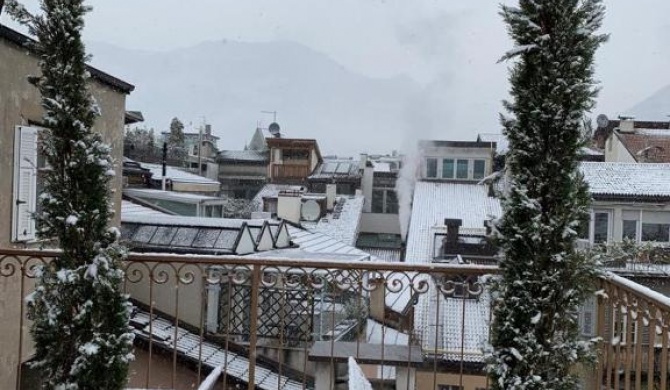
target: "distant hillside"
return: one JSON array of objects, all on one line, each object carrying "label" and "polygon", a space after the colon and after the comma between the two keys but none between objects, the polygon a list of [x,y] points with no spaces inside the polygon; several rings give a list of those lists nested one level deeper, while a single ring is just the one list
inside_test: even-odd
[{"label": "distant hillside", "polygon": [[659,90],[649,97],[628,110],[626,113],[633,116],[637,119],[642,120],[649,120],[668,121],[670,113],[670,84]]},{"label": "distant hillside", "polygon": [[203,43],[193,47],[165,52],[151,52],[128,50],[100,43],[88,43],[88,49],[94,56],[92,64],[101,68],[136,85],[136,89],[128,99],[127,109],[143,111],[147,125],[165,131],[173,116],[199,125],[204,117],[212,124],[215,134],[221,137],[220,147],[228,149],[241,148],[249,141],[259,119],[268,125],[272,117],[259,112],[263,110],[278,111],[278,120],[285,135],[292,137],[317,138],[323,153],[336,153],[354,155],[363,151],[374,152],[389,152],[400,147],[404,135],[411,132],[412,124],[406,119],[414,116],[410,111],[416,107],[421,87],[406,78],[374,79],[350,72],[326,56],[299,44],[287,42],[247,43],[221,41]]}]

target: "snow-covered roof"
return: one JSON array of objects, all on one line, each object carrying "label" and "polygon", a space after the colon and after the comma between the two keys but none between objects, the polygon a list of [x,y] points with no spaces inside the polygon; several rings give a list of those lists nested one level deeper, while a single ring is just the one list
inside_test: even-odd
[{"label": "snow-covered roof", "polygon": [[281,191],[304,191],[305,187],[299,185],[277,184],[265,184],[261,190],[254,196],[253,202],[259,206],[262,210],[263,200],[265,198],[277,198]]},{"label": "snow-covered roof", "polygon": [[[171,351],[175,350],[179,356],[193,362],[201,361],[203,365],[211,369],[226,365],[226,374],[246,383],[249,381],[249,361],[248,357],[226,349],[216,344],[204,340],[200,336],[180,327],[175,328],[174,323],[155,315],[151,317],[149,313],[137,309],[131,317],[130,322],[133,327],[135,336],[148,342],[150,335],[154,346]],[[269,390],[274,389],[298,390],[303,388],[302,383],[277,373],[270,369],[262,366],[257,363],[254,374],[256,387]]]},{"label": "snow-covered roof", "polygon": [[477,299],[468,299],[439,296],[439,310],[435,310],[438,303],[437,294],[441,294],[431,278],[427,278],[429,286],[428,292],[420,295],[414,314],[414,329],[422,341],[423,354],[436,354],[447,360],[480,363],[484,361],[483,349],[488,341],[489,335],[490,305],[490,292],[485,288]]},{"label": "snow-covered roof", "polygon": [[226,198],[222,198],[198,194],[183,192],[165,191],[156,189],[142,188],[123,188],[123,194],[132,197],[146,198],[159,199],[172,200],[187,203],[200,203],[207,202],[209,203],[224,202],[228,200]]},{"label": "snow-covered roof", "polygon": [[267,152],[263,151],[249,150],[224,150],[220,151],[218,157],[219,161],[243,162],[254,163],[264,163],[268,162],[268,156]]},{"label": "snow-covered roof", "polygon": [[355,246],[359,230],[360,222],[363,210],[364,196],[342,196],[337,196],[333,212],[329,212],[317,222],[302,221],[300,225],[311,231],[325,234],[348,245]]},{"label": "snow-covered roof", "polygon": [[[260,219],[240,219],[218,218],[192,217],[162,214],[155,215],[137,214],[122,215],[122,222],[126,223],[149,224],[163,226],[203,227],[210,228],[239,228],[245,224],[249,226],[262,227],[266,220]],[[267,220],[269,224],[279,225],[280,221]]]},{"label": "snow-covered roof", "polygon": [[605,162],[583,162],[580,167],[589,186],[590,193],[595,197],[615,197],[638,198],[670,198],[670,164]]},{"label": "snow-covered roof", "polygon": [[[166,169],[166,178],[176,183],[186,183],[209,184],[219,185],[219,182],[214,180],[191,173],[185,171],[175,167],[167,166]],[[142,167],[150,170],[152,174],[152,180],[162,180],[163,177],[162,172],[162,165],[158,164],[141,163]]]},{"label": "snow-covered roof", "polygon": [[[396,345],[409,346],[409,335],[392,328],[384,325],[372,319],[368,318],[366,322],[366,343],[371,344]],[[392,379],[396,379],[396,372],[395,367],[384,365],[382,371],[382,366],[377,366],[377,378]]]},{"label": "snow-covered roof", "polygon": [[383,261],[388,262],[400,262],[401,258],[401,249],[376,248],[362,248],[363,250],[372,255]]},{"label": "snow-covered roof", "polygon": [[354,357],[349,357],[348,364],[348,384],[347,388],[351,390],[374,390],[371,384],[368,380],[361,368],[357,363]]},{"label": "snow-covered roof", "polygon": [[340,254],[360,256],[360,259],[365,260],[378,261],[378,259],[370,254],[351,245],[348,245],[330,236],[323,233],[310,231],[289,225],[288,230],[294,244],[298,245],[300,249],[308,253],[321,254],[331,253],[332,254]]},{"label": "snow-covered roof", "polygon": [[137,204],[127,200],[122,200],[121,213],[122,218],[125,217],[135,217],[152,218],[158,216],[163,216],[167,214],[148,207]]},{"label": "snow-covered roof", "polygon": [[433,261],[433,248],[434,234],[444,225],[444,218],[462,219],[461,229],[466,229],[470,232],[479,232],[482,236],[485,232],[484,221],[503,215],[499,199],[488,196],[488,186],[476,184],[417,182],[415,188],[409,229],[407,239],[407,246],[405,261],[412,263],[428,263]]}]

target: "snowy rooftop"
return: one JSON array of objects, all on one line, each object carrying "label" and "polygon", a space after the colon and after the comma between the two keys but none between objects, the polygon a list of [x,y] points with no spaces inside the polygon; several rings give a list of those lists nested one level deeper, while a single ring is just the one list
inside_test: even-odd
[{"label": "snowy rooftop", "polygon": [[306,252],[316,254],[339,254],[359,256],[360,259],[375,261],[380,260],[364,251],[347,244],[323,233],[310,231],[289,225],[288,230],[293,243],[299,246],[300,249]]},{"label": "snowy rooftop", "polygon": [[364,196],[343,196],[341,195],[336,197],[336,202],[333,211],[328,213],[317,222],[302,221],[300,225],[311,231],[325,234],[348,245],[355,246],[358,234],[361,217],[363,210]]},{"label": "snowy rooftop", "polygon": [[186,203],[219,202],[224,202],[228,200],[226,198],[222,198],[191,193],[183,192],[165,191],[156,189],[140,188],[126,188],[122,190],[125,196],[158,199],[173,200]]},{"label": "snowy rooftop", "polygon": [[122,218],[127,217],[135,217],[150,218],[158,216],[163,216],[167,214],[156,210],[142,205],[137,204],[127,200],[122,200],[122,204],[121,211]]},{"label": "snowy rooftop", "polygon": [[613,197],[670,198],[670,164],[638,163],[598,162],[585,162],[581,164],[581,169],[589,186],[591,194],[597,197]]},{"label": "snowy rooftop", "polygon": [[486,289],[475,299],[466,299],[440,296],[439,301],[439,319],[435,308],[438,304],[435,282],[429,277],[429,292],[419,295],[419,301],[415,307],[414,327],[416,332],[422,340],[422,347],[425,353],[437,353],[447,360],[480,363],[484,361],[483,349],[488,341],[489,333],[490,307],[490,293]]},{"label": "snowy rooftop", "polygon": [[[398,345],[409,346],[409,335],[392,328],[384,325],[372,319],[368,318],[366,324],[366,342],[370,344]],[[396,377],[395,367],[389,366],[381,366],[377,366],[377,378],[395,379]]]},{"label": "snowy rooftop", "polygon": [[[249,378],[249,361],[248,357],[228,350],[218,345],[204,340],[199,336],[181,327],[175,327],[174,323],[156,316],[152,317],[144,311],[136,311],[129,320],[134,329],[136,337],[148,341],[151,334],[154,348],[159,347],[169,351],[175,351],[182,358],[192,362],[202,361],[203,365],[211,369],[226,365],[226,374],[236,378],[241,381],[248,382]],[[293,390],[303,389],[302,383],[277,373],[258,364],[255,368],[255,383],[257,388],[270,390],[282,389]]]},{"label": "snowy rooftop", "polygon": [[303,191],[305,188],[299,185],[275,184],[267,184],[254,196],[253,202],[258,205],[262,208],[263,202],[263,198],[277,198],[281,191]]},{"label": "snowy rooftop", "polygon": [[[166,169],[166,175],[165,177],[173,182],[184,183],[213,184],[219,185],[219,182],[194,174],[185,171],[175,167],[167,166]],[[151,170],[153,180],[162,180],[163,177],[162,172],[162,165],[158,164],[141,163],[141,167]]]},{"label": "snowy rooftop", "polygon": [[411,263],[428,263],[433,261],[433,244],[435,232],[444,227],[444,218],[462,219],[462,229],[471,232],[476,231],[485,234],[484,221],[503,215],[499,199],[488,196],[488,186],[475,184],[417,182],[414,194],[410,226],[408,231],[406,257],[405,261]]},{"label": "snowy rooftop", "polygon": [[267,152],[252,150],[224,150],[219,153],[218,159],[221,161],[239,162],[256,163],[264,163],[268,162],[268,156]]}]

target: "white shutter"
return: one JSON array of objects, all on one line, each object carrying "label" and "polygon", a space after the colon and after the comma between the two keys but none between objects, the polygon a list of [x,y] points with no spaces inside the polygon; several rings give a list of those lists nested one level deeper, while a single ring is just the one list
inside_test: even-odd
[{"label": "white shutter", "polygon": [[35,221],[33,215],[36,210],[37,164],[37,151],[38,129],[33,127],[17,126],[15,132],[14,161],[14,179],[12,233],[12,241],[26,241],[35,239],[36,235]]}]

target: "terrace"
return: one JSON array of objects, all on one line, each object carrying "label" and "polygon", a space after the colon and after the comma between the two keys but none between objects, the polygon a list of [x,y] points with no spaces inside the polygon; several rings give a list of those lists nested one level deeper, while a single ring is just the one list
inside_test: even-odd
[{"label": "terrace", "polygon": [[[346,387],[346,354],[355,357],[375,389],[486,389],[489,385],[482,371],[490,317],[488,282],[497,271],[497,267],[454,264],[414,264],[318,259],[295,260],[253,257],[132,254],[124,264],[126,275],[123,287],[136,307],[131,321],[136,337],[136,360],[131,368],[129,387],[181,389],[200,386],[204,389],[333,389]],[[620,276],[605,272],[593,282],[598,292],[578,315],[584,337],[598,337],[598,362],[592,366],[578,367],[587,389],[668,389],[670,299]],[[29,388],[33,374],[24,363],[32,358],[24,298],[34,286],[34,266],[47,263],[57,252],[0,249],[0,283],[4,288],[2,330],[16,334],[15,339],[0,348],[0,357],[12,379],[16,389]],[[407,319],[401,327],[386,321],[390,311]]]}]

